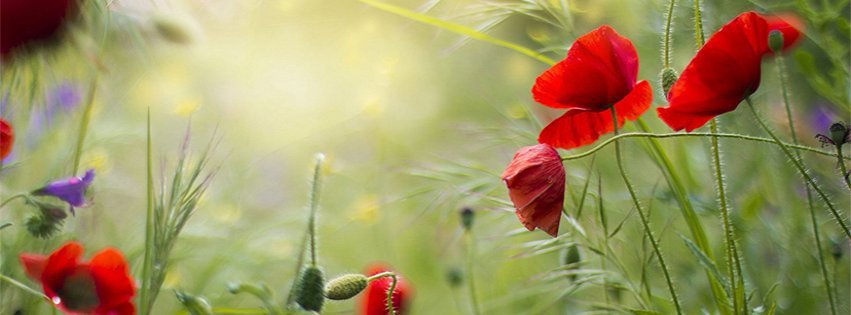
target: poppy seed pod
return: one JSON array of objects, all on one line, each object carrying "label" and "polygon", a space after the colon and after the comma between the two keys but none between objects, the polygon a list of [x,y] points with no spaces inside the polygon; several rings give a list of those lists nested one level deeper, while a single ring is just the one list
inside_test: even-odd
[{"label": "poppy seed pod", "polygon": [[295,288],[295,301],[304,309],[310,311],[321,312],[325,297],[324,294],[324,273],[318,266],[306,266],[301,273]]},{"label": "poppy seed pod", "polygon": [[784,40],[782,31],[777,30],[773,30],[769,33],[768,40],[768,45],[772,52],[779,52],[783,47]]},{"label": "poppy seed pod", "polygon": [[346,300],[355,296],[361,292],[367,287],[368,283],[367,277],[361,274],[346,274],[331,280],[325,285],[325,297],[332,300]]},{"label": "poppy seed pod", "polygon": [[833,123],[829,128],[830,139],[832,140],[835,145],[840,146],[848,142],[849,135],[849,131],[848,127],[844,124],[840,123]]},{"label": "poppy seed pod", "polygon": [[539,144],[522,148],[515,154],[514,158],[502,175],[509,191],[509,196],[515,207],[517,216],[523,225],[530,231],[538,228],[557,238],[561,214],[563,207],[565,188],[565,170],[558,152],[551,146],[547,144]]}]

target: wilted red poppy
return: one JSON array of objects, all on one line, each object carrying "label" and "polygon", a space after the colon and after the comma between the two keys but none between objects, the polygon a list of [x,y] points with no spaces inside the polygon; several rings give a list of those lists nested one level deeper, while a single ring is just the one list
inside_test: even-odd
[{"label": "wilted red poppy", "polygon": [[771,53],[768,44],[769,33],[774,29],[784,33],[784,49],[791,47],[800,37],[800,32],[790,23],[791,19],[776,17],[767,19],[754,12],[747,12],[738,16],[715,33],[698,52],[668,93],[669,107],[657,109],[660,118],[673,129],[691,131],[702,126],[717,115],[734,110],[743,99],[756,91],[760,82],[761,61],[764,56]]},{"label": "wilted red poppy", "polygon": [[95,254],[89,263],[80,263],[79,260],[83,253],[83,249],[81,245],[75,242],[69,242],[49,256],[30,254],[21,254],[20,259],[25,268],[27,275],[41,283],[45,294],[64,312],[68,314],[121,315],[132,315],[136,313],[132,299],[135,294],[135,289],[133,281],[130,276],[128,264],[123,256],[119,251],[109,248]]},{"label": "wilted red poppy", "polygon": [[15,48],[32,41],[50,38],[61,28],[69,14],[76,10],[77,0],[43,0],[39,1],[27,0],[3,0],[0,12],[0,55],[5,56]]},{"label": "wilted red poppy", "polygon": [[[361,301],[362,305],[361,310],[361,315],[385,315],[389,314],[387,307],[387,300],[388,292],[392,283],[392,278],[388,277],[384,277],[371,281],[366,289],[365,297]],[[413,295],[413,290],[411,286],[398,272],[394,272],[397,278],[397,283],[393,292],[392,301],[393,307],[397,315],[402,315],[407,314],[410,310],[410,306]],[[392,268],[381,264],[373,264],[367,268],[366,276],[371,276],[388,271],[392,271]]]},{"label": "wilted red poppy", "polygon": [[557,237],[563,205],[565,189],[565,170],[558,152],[551,146],[547,144],[540,144],[522,148],[516,153],[513,160],[503,173],[502,177],[508,188],[510,197],[516,209],[516,215],[524,226],[531,231],[537,227],[552,236]]},{"label": "wilted red poppy", "polygon": [[4,159],[11,153],[15,138],[13,129],[11,125],[4,119],[0,118],[0,160]]},{"label": "wilted red poppy", "polygon": [[594,142],[603,134],[614,131],[614,126],[611,113],[607,110],[614,107],[618,118],[618,126],[622,126],[626,119],[635,120],[650,107],[653,95],[652,89],[647,81],[636,82],[638,71],[638,56],[632,43],[626,38],[621,36],[607,24],[577,39],[568,52],[567,57],[538,77],[532,91],[535,101],[549,107],[569,110],[543,129],[537,141],[560,148],[569,149],[583,146]]}]

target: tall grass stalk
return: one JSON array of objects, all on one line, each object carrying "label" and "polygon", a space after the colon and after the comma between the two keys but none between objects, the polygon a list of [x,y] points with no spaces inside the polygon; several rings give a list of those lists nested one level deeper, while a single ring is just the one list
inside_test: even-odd
[{"label": "tall grass stalk", "polygon": [[[638,213],[646,235],[650,241],[654,251],[657,257],[664,276],[674,304],[676,309],[677,314],[683,314],[681,306],[668,269],[667,265],[661,252],[659,244],[650,227],[649,220],[640,202],[633,186],[625,170],[623,163],[619,142],[615,141],[616,158],[620,173]],[[614,105],[611,110],[614,127],[614,134],[618,135],[618,119]]]},{"label": "tall grass stalk", "polygon": [[171,185],[167,187],[165,174],[162,175],[162,180],[158,193],[154,192],[152,172],[150,126],[150,115],[148,121],[148,214],[146,230],[145,259],[143,267],[143,284],[140,294],[140,314],[150,314],[166,275],[170,254],[182,229],[196,210],[200,201],[213,178],[215,171],[204,173],[209,161],[209,154],[212,150],[213,142],[211,142],[196,162],[192,163],[190,159],[189,151],[190,129],[187,129],[176,166],[170,179]]}]

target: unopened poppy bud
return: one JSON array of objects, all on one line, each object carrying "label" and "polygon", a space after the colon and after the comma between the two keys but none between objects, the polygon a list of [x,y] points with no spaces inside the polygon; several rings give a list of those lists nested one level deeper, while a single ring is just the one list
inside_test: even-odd
[{"label": "unopened poppy bud", "polygon": [[189,21],[176,15],[170,15],[162,14],[164,15],[159,15],[153,18],[152,23],[158,34],[168,41],[178,44],[186,44],[192,42],[194,37],[195,37],[193,27]]},{"label": "unopened poppy bud", "polygon": [[346,274],[331,280],[325,285],[325,297],[332,300],[346,300],[351,298],[363,291],[367,287],[368,283],[367,277],[361,274]]},{"label": "unopened poppy bud", "polygon": [[768,40],[768,45],[772,52],[778,52],[782,49],[784,44],[784,40],[783,33],[779,30],[773,30],[769,33]]},{"label": "unopened poppy bud", "polygon": [[[562,260],[567,269],[571,271],[576,270],[580,268],[581,260],[581,254],[578,246],[574,242],[564,251],[562,256]],[[570,274],[569,278],[571,281],[575,281],[577,277],[576,274]]]},{"label": "unopened poppy bud", "polygon": [[461,285],[464,277],[463,272],[460,268],[454,267],[447,271],[447,279],[451,287],[457,287]]},{"label": "unopened poppy bud", "polygon": [[318,266],[306,266],[301,273],[295,288],[295,300],[304,310],[320,312],[324,303],[324,273]]},{"label": "unopened poppy bud", "polygon": [[460,212],[461,221],[463,226],[465,230],[471,230],[474,220],[475,214],[472,208],[468,207],[464,207]]},{"label": "unopened poppy bud", "polygon": [[848,127],[844,124],[840,123],[833,123],[829,128],[829,132],[831,139],[835,145],[840,146],[847,142],[848,142],[849,131]]},{"label": "unopened poppy bud", "polygon": [[177,299],[181,302],[188,312],[192,315],[213,315],[212,309],[208,302],[203,298],[194,296],[179,290],[176,290],[175,293]]},{"label": "unopened poppy bud", "polygon": [[840,240],[835,239],[831,238],[830,240],[831,248],[831,254],[834,259],[835,260],[839,260],[843,257],[844,253],[843,247],[847,246],[847,243],[844,243],[844,239]]},{"label": "unopened poppy bud", "polygon": [[671,88],[678,79],[678,74],[674,69],[670,68],[666,68],[660,73],[664,93],[667,94]]}]

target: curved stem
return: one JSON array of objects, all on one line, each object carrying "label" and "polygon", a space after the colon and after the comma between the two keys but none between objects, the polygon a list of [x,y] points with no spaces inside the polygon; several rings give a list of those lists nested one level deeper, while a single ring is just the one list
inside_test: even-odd
[{"label": "curved stem", "polygon": [[[639,201],[638,197],[632,184],[626,173],[625,168],[623,164],[619,142],[615,141],[616,158],[620,173],[629,192],[632,200],[641,220],[645,233],[650,241],[654,251],[657,257],[677,312],[677,314],[683,314],[678,297],[674,288],[669,271],[662,254],[658,243],[650,228],[649,221],[645,212]],[[618,134],[618,119],[614,105],[611,108],[615,136]]]},{"label": "curved stem", "polygon": [[783,143],[774,133],[754,107],[749,97],[745,99],[749,108],[756,119],[761,126],[775,141],[780,147],[789,160],[790,159],[795,167],[822,200],[828,208],[836,221],[842,229],[847,238],[851,238],[851,231],[839,211],[833,204],[825,193],[818,185],[799,159],[797,159],[789,148],[789,146]]},{"label": "curved stem", "polygon": [[[777,142],[771,139],[753,136],[736,134],[718,133],[661,133],[663,134],[640,132],[632,132],[630,133],[618,134],[604,141],[590,150],[578,154],[563,156],[562,161],[574,160],[590,156],[610,144],[615,143],[618,139],[625,138],[652,138],[650,139],[663,138],[692,137],[728,138],[751,141],[776,144]],[[808,146],[797,145],[780,142],[790,148],[815,153],[831,157],[837,157],[837,154],[832,153]],[[843,159],[851,159],[851,158],[844,157]]]},{"label": "curved stem", "polygon": [[[817,260],[820,266],[823,280],[828,297],[831,310],[831,314],[836,315],[836,308],[833,291],[823,252],[819,229],[813,200],[812,191],[809,184],[805,183],[807,200],[817,251]],[[775,58],[779,80],[789,127],[791,136],[794,144],[798,144],[797,134],[789,97],[785,67],[785,61],[782,54],[777,54]],[[802,160],[800,152],[796,151],[795,156],[798,160]],[[841,149],[838,153],[840,163],[842,163],[841,154]]]},{"label": "curved stem", "polygon": [[12,201],[16,199],[21,198],[28,199],[28,193],[20,193],[10,197],[1,203],[0,204],[0,208],[2,208]]},{"label": "curved stem", "polygon": [[380,278],[387,277],[392,278],[391,286],[388,290],[386,303],[389,314],[394,315],[396,314],[396,312],[392,299],[395,289],[398,280],[396,274],[392,272],[388,271],[376,274],[367,278],[367,281],[370,282]]},{"label": "curved stem", "polygon": [[12,278],[2,274],[0,274],[0,280],[5,281],[16,287],[26,292],[39,297],[45,300],[53,306],[50,298],[44,294],[18,281]]}]

